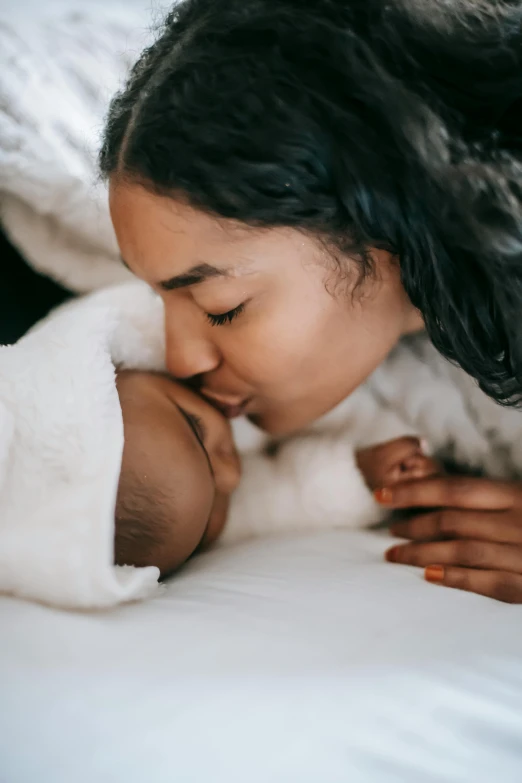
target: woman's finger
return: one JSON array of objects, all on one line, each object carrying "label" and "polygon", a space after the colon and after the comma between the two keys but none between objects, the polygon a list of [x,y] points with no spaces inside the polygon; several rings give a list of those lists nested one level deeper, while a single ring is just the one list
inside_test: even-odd
[{"label": "woman's finger", "polygon": [[522,546],[463,539],[422,543],[411,543],[393,547],[385,553],[386,559],[391,562],[423,567],[433,564],[460,566],[485,570],[508,571],[522,574]]},{"label": "woman's finger", "polygon": [[522,512],[518,516],[508,512],[474,511],[458,509],[444,508],[394,523],[390,528],[390,532],[397,537],[418,541],[424,541],[457,538],[471,539],[501,543],[510,543],[522,545]]},{"label": "woman's finger", "polygon": [[478,570],[448,566],[430,565],[425,570],[425,579],[432,583],[475,593],[508,603],[517,604],[522,603],[522,575],[508,572],[491,570]]},{"label": "woman's finger", "polygon": [[522,489],[519,484],[465,476],[439,476],[399,483],[389,487],[382,488],[374,493],[378,502],[391,508],[451,507],[484,510],[504,510],[509,509],[522,500]]}]

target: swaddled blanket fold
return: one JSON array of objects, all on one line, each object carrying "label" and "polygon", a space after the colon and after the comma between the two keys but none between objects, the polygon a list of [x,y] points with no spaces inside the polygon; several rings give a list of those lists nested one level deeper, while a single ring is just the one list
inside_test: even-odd
[{"label": "swaddled blanket fold", "polygon": [[0,347],[0,590],[66,607],[103,607],[149,595],[157,586],[158,569],[113,566],[114,510],[123,445],[122,417],[114,379],[116,365],[125,365],[130,353],[136,369],[161,369],[163,364],[162,304],[146,286],[132,282],[114,290],[110,289],[63,308],[21,340],[16,346]]}]

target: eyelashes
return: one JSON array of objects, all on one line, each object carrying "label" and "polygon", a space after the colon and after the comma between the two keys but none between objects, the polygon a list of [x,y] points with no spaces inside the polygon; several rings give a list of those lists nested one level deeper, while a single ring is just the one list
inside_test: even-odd
[{"label": "eyelashes", "polygon": [[206,437],[206,430],[201,418],[194,414],[187,411],[183,411],[196,436],[200,441],[203,446]]},{"label": "eyelashes", "polygon": [[206,316],[211,325],[216,326],[221,326],[227,324],[229,324],[243,312],[245,306],[246,305],[242,304],[237,307],[225,313],[216,315],[214,314],[207,313]]}]

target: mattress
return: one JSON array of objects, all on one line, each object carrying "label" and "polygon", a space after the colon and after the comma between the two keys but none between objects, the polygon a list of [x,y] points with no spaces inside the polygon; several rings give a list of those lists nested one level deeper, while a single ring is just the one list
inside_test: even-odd
[{"label": "mattress", "polygon": [[195,559],[152,600],[101,613],[66,613],[8,598],[0,598],[0,780],[4,783],[314,783],[420,783],[460,781],[518,783],[522,780],[522,608],[426,584],[418,570],[383,563],[382,554],[389,541],[383,533],[335,531],[297,538],[264,539],[208,553]]}]

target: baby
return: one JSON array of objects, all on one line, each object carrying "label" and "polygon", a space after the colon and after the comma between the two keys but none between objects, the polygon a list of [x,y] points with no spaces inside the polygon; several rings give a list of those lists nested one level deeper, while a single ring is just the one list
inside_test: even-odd
[{"label": "baby", "polygon": [[[372,490],[406,480],[438,473],[438,465],[424,453],[418,438],[407,436],[354,451],[347,431],[341,431],[336,442],[329,433],[326,445],[330,469],[322,477],[318,460],[324,460],[319,432],[311,432],[245,455],[243,480],[228,515],[231,497],[240,480],[241,465],[229,421],[205,400],[186,387],[161,374],[126,371],[118,374],[117,385],[123,417],[125,439],[115,517],[115,562],[120,565],[157,566],[164,577],[175,570],[194,553],[213,543],[220,536],[236,539],[263,532],[319,527],[358,526],[379,520],[379,511],[370,498]],[[352,493],[361,495],[363,502],[358,505]]]},{"label": "baby", "polygon": [[224,529],[231,495],[240,480],[241,468],[230,425],[223,415],[190,389],[159,374],[126,371],[117,375],[117,387],[123,416],[124,446],[115,517],[115,562],[120,565],[157,566],[163,576],[173,571],[197,550],[213,542]]}]

